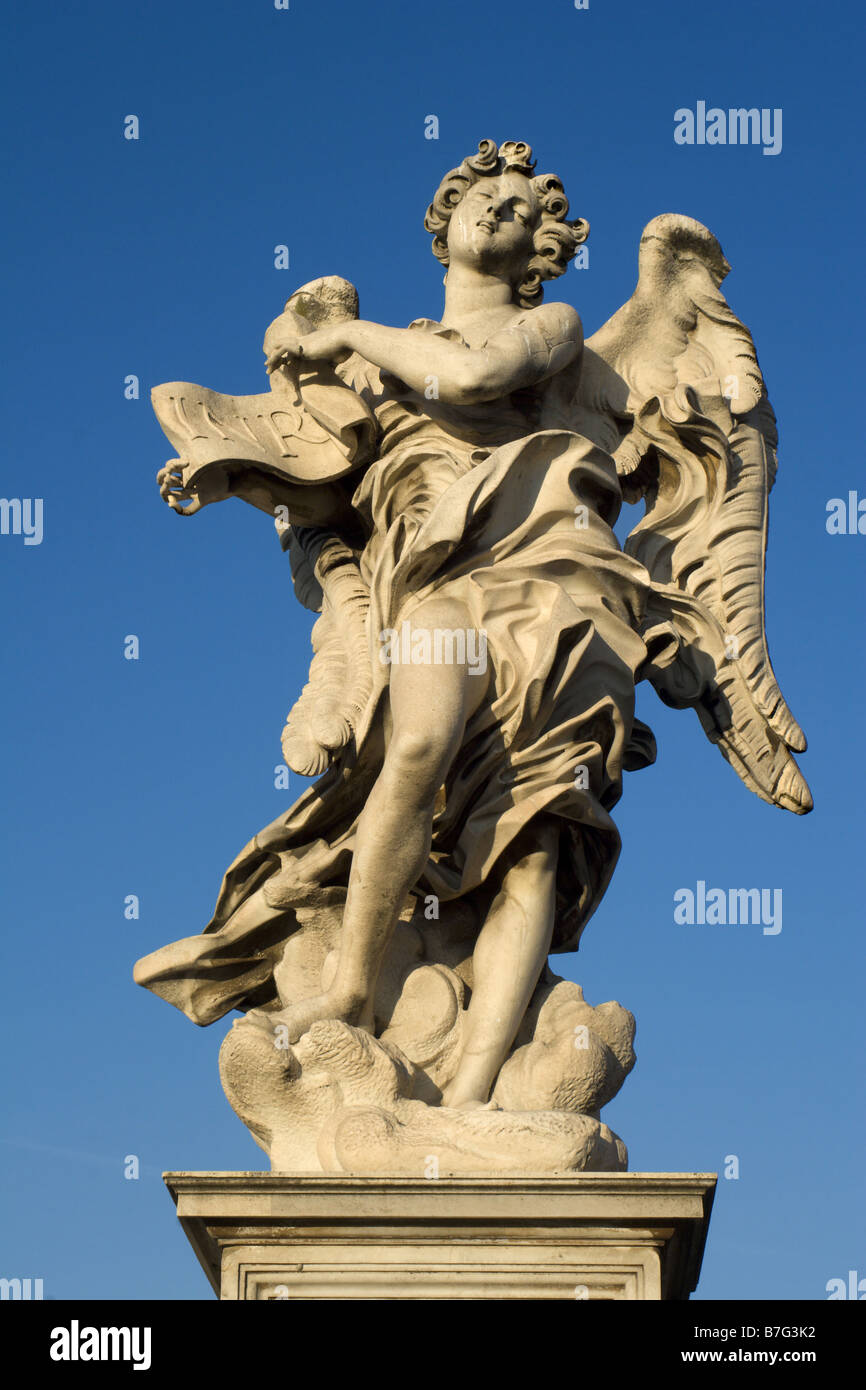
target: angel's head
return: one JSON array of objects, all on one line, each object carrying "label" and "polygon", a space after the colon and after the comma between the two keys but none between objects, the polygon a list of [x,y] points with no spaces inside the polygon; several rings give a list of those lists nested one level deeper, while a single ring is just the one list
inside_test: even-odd
[{"label": "angel's head", "polygon": [[560,180],[554,175],[535,176],[531,146],[521,142],[505,142],[500,146],[489,140],[481,141],[477,155],[470,156],[443,178],[423,223],[434,235],[432,252],[446,266],[460,261],[511,281],[515,300],[525,307],[535,307],[543,297],[542,282],[562,274],[579,246],[589,235],[589,224],[583,219],[567,220],[569,205]]}]

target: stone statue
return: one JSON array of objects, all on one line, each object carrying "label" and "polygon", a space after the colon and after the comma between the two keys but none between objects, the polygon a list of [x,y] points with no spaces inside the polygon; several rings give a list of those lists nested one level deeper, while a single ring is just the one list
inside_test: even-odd
[{"label": "stone statue", "polygon": [[[635,683],[649,679],[666,704],[695,710],[707,735],[755,794],[801,815],[812,802],[793,756],[806,742],[782,697],[768,657],[762,599],[769,493],[776,467],[776,429],[751,337],[719,292],[729,267],[713,234],[691,218],[667,213],[652,220],[641,237],[638,284],[630,300],[584,345],[580,317],[568,304],[543,302],[543,283],[563,273],[590,229],[573,219],[559,178],[536,174],[528,144],[486,141],[443,179],[424,221],[446,273],[443,317],[393,329],[359,318],[355,288],[334,276],[300,288],[264,336],[269,392],[232,398],[183,382],[154,389],[154,410],[178,455],[159,474],[161,495],[179,515],[236,496],[274,517],[300,602],[316,612],[310,679],[289,715],[281,743],[289,767],[319,780],[244,848],[229,868],[205,932],[161,948],[138,963],[135,978],[203,1026],[240,1009],[220,1053],[227,1097],[279,1170],[365,1173],[561,1173],[626,1167],[626,1148],[599,1117],[633,1065],[634,1018],[615,1002],[591,1008],[579,987],[550,973],[548,954],[574,951],[610,880],[621,844],[612,817],[624,773],[654,762],[654,736],[634,715]],[[647,504],[623,551],[611,529],[624,500]]]}]

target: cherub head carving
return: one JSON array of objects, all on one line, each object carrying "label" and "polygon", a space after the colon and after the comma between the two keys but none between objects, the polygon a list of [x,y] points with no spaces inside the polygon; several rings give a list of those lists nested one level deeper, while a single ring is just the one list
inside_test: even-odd
[{"label": "cherub head carving", "polygon": [[559,178],[551,174],[535,176],[531,147],[525,143],[508,141],[499,146],[491,140],[482,140],[477,154],[469,156],[443,179],[425,217],[424,227],[434,234],[432,251],[446,267],[457,257],[476,265],[480,270],[512,279],[515,301],[527,308],[539,305],[543,294],[543,281],[562,275],[580,244],[588,238],[589,224],[585,219],[567,220],[569,205]]}]

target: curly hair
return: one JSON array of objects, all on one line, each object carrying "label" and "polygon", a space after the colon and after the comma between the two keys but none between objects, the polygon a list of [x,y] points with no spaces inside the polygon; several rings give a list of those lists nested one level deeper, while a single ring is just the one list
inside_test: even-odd
[{"label": "curly hair", "polygon": [[533,234],[534,252],[528,263],[526,277],[516,290],[518,302],[524,307],[535,307],[541,302],[543,294],[542,282],[562,274],[579,246],[589,236],[589,224],[585,219],[567,220],[569,206],[560,178],[551,174],[532,176],[535,166],[531,147],[524,142],[507,141],[498,146],[491,140],[481,140],[477,155],[471,155],[444,177],[424,219],[425,229],[433,233],[432,253],[447,267],[449,263],[447,235],[452,213],[470,187],[483,178],[497,176],[509,170],[525,175],[530,181],[540,207],[540,218]]}]

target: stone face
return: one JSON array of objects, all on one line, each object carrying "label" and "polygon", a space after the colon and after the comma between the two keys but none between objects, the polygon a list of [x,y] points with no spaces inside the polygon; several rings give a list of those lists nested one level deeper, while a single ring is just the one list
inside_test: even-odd
[{"label": "stone face", "polygon": [[715,1187],[714,1174],[586,1174],[570,1178],[505,1177],[428,1181],[402,1178],[314,1177],[248,1173],[169,1173],[164,1177],[177,1205],[179,1219],[216,1294],[225,1300],[362,1299],[460,1299],[685,1300],[696,1286]]},{"label": "stone face", "polygon": [[[803,814],[812,802],[793,755],[806,743],[775,682],[764,635],[763,580],[769,492],[776,469],[776,428],[752,341],[719,290],[729,268],[713,234],[689,217],[664,213],[644,229],[635,294],[586,344],[579,316],[568,304],[542,302],[544,283],[560,275],[589,232],[554,175],[538,176],[527,144],[486,142],[443,179],[424,221],[447,273],[443,317],[394,328],[360,318],[356,289],[337,275],[315,280],[294,293],[263,339],[270,389],[256,396],[228,397],[184,381],[156,387],[153,408],[178,455],[158,473],[161,497],[182,517],[235,496],[273,517],[300,602],[316,613],[310,679],[291,708],[280,742],[289,767],[319,780],[288,810],[255,835],[227,870],[210,924],[138,961],[135,978],[203,1026],[240,1009],[220,1055],[224,1091],[277,1170],[371,1175],[561,1174],[624,1169],[627,1151],[600,1116],[634,1065],[634,1018],[617,1003],[587,1004],[579,986],[552,975],[547,956],[574,950],[608,885],[621,845],[611,815],[627,773],[655,760],[653,733],[634,717],[635,685],[648,679],[669,706],[695,709],[707,734],[748,787],[769,803]],[[647,503],[623,549],[612,529],[622,504]]]}]

